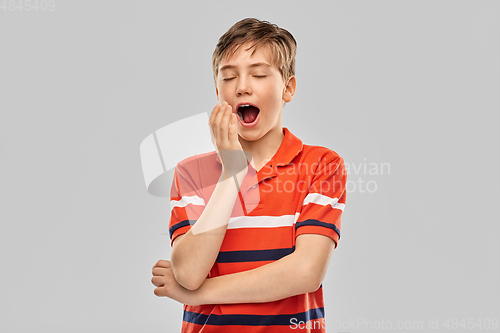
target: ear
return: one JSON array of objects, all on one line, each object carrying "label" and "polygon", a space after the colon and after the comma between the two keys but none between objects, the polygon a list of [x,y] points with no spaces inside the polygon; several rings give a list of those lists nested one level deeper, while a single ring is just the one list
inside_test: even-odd
[{"label": "ear", "polygon": [[296,80],[295,76],[291,76],[288,80],[285,86],[285,88],[283,94],[283,101],[287,103],[291,101],[293,99],[296,89]]},{"label": "ear", "polygon": [[216,84],[216,89],[215,87],[216,91],[217,100],[219,100],[218,89]]}]

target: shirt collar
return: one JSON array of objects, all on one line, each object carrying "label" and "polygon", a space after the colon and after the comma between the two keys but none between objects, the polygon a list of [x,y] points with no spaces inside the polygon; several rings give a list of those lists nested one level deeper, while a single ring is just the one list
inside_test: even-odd
[{"label": "shirt collar", "polygon": [[[283,166],[288,164],[302,151],[303,147],[302,141],[292,134],[288,128],[282,127],[283,131],[284,137],[282,142],[278,150],[272,158],[272,163],[277,166]],[[219,157],[216,155],[217,162],[221,163]]]},{"label": "shirt collar", "polygon": [[274,165],[279,166],[283,166],[288,164],[302,151],[303,145],[302,141],[294,135],[285,127],[283,127],[284,138],[278,150],[272,159]]}]

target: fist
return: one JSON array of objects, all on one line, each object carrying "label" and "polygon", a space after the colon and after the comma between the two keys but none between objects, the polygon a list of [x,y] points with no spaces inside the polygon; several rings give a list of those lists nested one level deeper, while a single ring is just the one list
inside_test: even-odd
[{"label": "fist", "polygon": [[154,294],[159,297],[168,297],[184,304],[191,305],[197,305],[196,291],[189,290],[181,286],[176,280],[173,273],[170,260],[160,260],[153,266],[152,272],[153,276],[151,280],[152,284],[158,287],[154,290]]}]

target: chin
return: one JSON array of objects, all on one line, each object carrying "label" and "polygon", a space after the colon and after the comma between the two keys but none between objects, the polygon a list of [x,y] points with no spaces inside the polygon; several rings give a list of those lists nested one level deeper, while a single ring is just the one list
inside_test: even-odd
[{"label": "chin", "polygon": [[256,141],[261,138],[262,138],[263,135],[260,133],[248,133],[244,135],[243,136],[240,132],[239,135],[243,140],[248,141]]}]

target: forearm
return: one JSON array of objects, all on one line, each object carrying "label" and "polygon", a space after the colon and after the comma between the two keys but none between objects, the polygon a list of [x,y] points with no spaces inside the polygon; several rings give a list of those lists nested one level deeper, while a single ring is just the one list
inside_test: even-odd
[{"label": "forearm", "polygon": [[[193,290],[198,288],[206,278],[216,259],[223,241],[227,227],[239,190],[233,178],[224,179],[221,174],[221,179],[217,184],[208,203],[200,217],[188,232],[179,239],[173,248],[171,256],[171,261],[174,274],[177,281],[186,288]],[[236,179],[240,185],[246,173],[246,172],[241,172]]]},{"label": "forearm", "polygon": [[309,265],[305,257],[295,252],[276,261],[251,270],[207,279],[203,283],[201,287],[196,291],[199,304],[216,304],[269,302],[313,291],[318,288],[320,283],[314,278],[311,265]]}]

